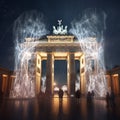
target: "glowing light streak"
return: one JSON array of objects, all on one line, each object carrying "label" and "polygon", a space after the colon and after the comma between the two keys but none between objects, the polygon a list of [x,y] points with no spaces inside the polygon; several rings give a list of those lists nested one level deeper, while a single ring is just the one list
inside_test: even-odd
[{"label": "glowing light streak", "polygon": [[[82,50],[85,55],[85,69],[87,85],[87,87],[86,85],[87,91],[94,91],[96,96],[101,97],[101,96],[105,96],[107,89],[105,74],[104,57],[103,40],[103,33],[105,21],[104,16],[106,14],[101,14],[98,16],[95,12],[87,11],[83,17],[79,20],[72,23],[72,27],[70,31],[73,34],[77,37],[80,43],[80,46]],[[100,22],[101,21],[103,22]]]},{"label": "glowing light streak", "polygon": [[[13,90],[11,90],[10,95],[10,97],[15,98],[30,98],[35,97],[35,67],[35,60],[36,56],[34,52],[34,50],[35,46],[39,43],[38,39],[42,37],[43,35],[47,34],[47,30],[45,29],[45,25],[42,20],[43,18],[44,17],[40,14],[34,11],[31,12],[22,14],[15,22],[14,29],[15,48],[15,69],[16,77],[14,83]],[[24,39],[27,38],[31,38],[31,40],[29,39]]]}]

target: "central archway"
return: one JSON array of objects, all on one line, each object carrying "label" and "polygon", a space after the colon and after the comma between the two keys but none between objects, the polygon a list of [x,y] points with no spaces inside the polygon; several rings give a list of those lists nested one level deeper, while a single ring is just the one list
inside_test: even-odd
[{"label": "central archway", "polygon": [[[38,52],[37,55],[38,55],[37,60],[40,64],[37,63],[37,69],[41,69],[39,71],[41,71],[37,77],[36,76],[37,80],[36,85],[38,89],[37,88],[37,92],[39,93],[41,91],[38,91],[39,90],[42,88],[38,88],[42,85],[38,86],[38,84],[42,83],[38,81],[42,80],[41,79],[42,75],[39,75],[41,74],[43,70],[42,69],[44,67],[41,67],[42,61],[46,60],[46,93],[49,94],[53,94],[54,92],[54,83],[56,78],[55,77],[55,73],[58,71],[55,71],[55,62],[58,61],[64,61],[66,65],[64,66],[66,70],[66,77],[67,91],[69,95],[74,95],[75,91],[75,83],[77,78],[76,74],[78,74],[77,72],[79,72],[79,78],[80,80],[81,78],[81,82],[79,82],[80,89],[83,94],[85,89],[86,88],[82,88],[85,87],[83,83],[81,87],[81,83],[83,82],[83,78],[86,76],[83,76],[84,71],[82,70],[84,66],[83,60],[84,58],[84,56],[82,52],[53,52],[49,53],[45,52]],[[79,62],[79,66],[77,66],[78,71],[76,72],[75,65],[75,61],[78,61]],[[56,70],[57,68],[59,66],[56,66]],[[38,73],[36,74],[38,75]],[[82,79],[81,77],[82,75]],[[83,62],[80,62],[81,61]]]}]

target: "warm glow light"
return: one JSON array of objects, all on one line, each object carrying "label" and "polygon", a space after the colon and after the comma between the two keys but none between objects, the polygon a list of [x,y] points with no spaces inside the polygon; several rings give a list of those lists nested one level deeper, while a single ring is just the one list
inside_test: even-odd
[{"label": "warm glow light", "polygon": [[8,75],[3,74],[3,77],[7,77]]},{"label": "warm glow light", "polygon": [[59,91],[59,89],[60,88],[56,87],[55,86],[54,91]]},{"label": "warm glow light", "polygon": [[55,81],[54,84],[55,87],[57,85]]},{"label": "warm glow light", "polygon": [[60,112],[61,107],[63,112],[65,114],[67,114],[69,110],[69,108],[68,110],[70,103],[69,105],[69,101],[67,97],[63,97],[62,101],[60,101],[59,97],[54,97],[52,103],[52,109],[53,107],[52,112],[57,115],[58,113],[59,112]]},{"label": "warm glow light", "polygon": [[118,76],[118,74],[114,74],[113,76],[116,77],[114,76]]},{"label": "warm glow light", "polygon": [[61,89],[65,92],[66,90],[67,92],[67,85],[63,85]]}]

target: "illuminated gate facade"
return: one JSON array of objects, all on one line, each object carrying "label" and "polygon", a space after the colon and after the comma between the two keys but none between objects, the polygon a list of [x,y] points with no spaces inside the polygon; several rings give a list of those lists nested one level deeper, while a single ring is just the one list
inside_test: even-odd
[{"label": "illuminated gate facade", "polygon": [[57,60],[66,60],[67,62],[67,82],[68,94],[70,95],[74,95],[75,89],[75,82],[76,78],[75,67],[75,60],[79,60],[80,62],[80,67],[79,65],[80,73],[80,89],[82,94],[86,93],[86,87],[85,70],[85,57],[80,47],[80,43],[74,39],[74,36],[70,35],[53,35],[51,36],[47,36],[47,40],[45,39],[44,39],[37,45],[35,49],[35,53],[36,57],[35,56],[36,64],[36,68],[35,72],[36,78],[36,94],[39,94],[41,87],[41,80],[42,74],[41,76],[42,70],[42,61],[45,60],[47,61],[46,66],[47,66],[46,71],[46,93],[50,95],[51,94],[53,94],[54,74],[54,61]]}]

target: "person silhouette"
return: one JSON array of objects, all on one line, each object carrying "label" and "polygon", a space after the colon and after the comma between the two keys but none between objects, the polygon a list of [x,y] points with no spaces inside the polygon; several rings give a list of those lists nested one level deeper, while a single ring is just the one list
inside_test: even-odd
[{"label": "person silhouette", "polygon": [[107,92],[106,97],[106,105],[107,103],[106,107],[109,107],[110,101],[110,97],[109,92]]},{"label": "person silhouette", "polygon": [[78,90],[75,92],[75,96],[78,100],[81,96],[81,94],[80,90]]},{"label": "person silhouette", "polygon": [[64,94],[62,89],[59,89],[59,90],[58,94],[60,99],[61,101],[63,97],[63,93]]},{"label": "person silhouette", "polygon": [[111,91],[110,98],[110,104],[112,108],[115,107],[115,95],[113,91]]},{"label": "person silhouette", "polygon": [[92,89],[91,96],[92,94],[92,98],[94,98],[95,94],[93,90]]},{"label": "person silhouette", "polygon": [[90,91],[88,91],[87,96],[87,104],[91,104],[92,102],[92,96]]}]

